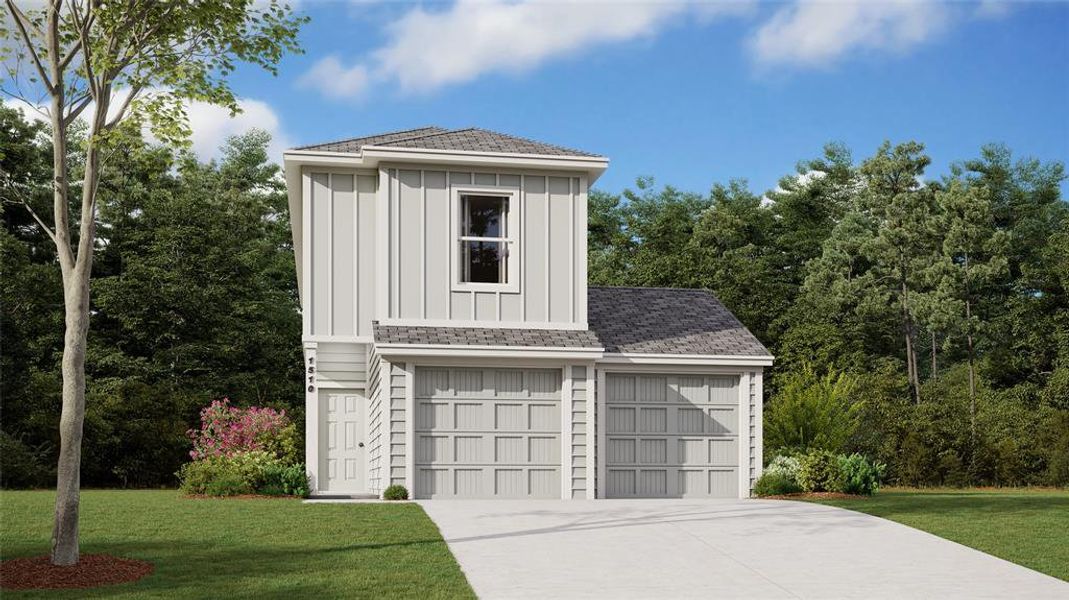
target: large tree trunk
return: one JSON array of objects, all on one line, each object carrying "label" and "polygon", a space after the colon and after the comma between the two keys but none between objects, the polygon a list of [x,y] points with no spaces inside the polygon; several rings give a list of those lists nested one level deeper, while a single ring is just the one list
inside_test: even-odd
[{"label": "large tree trunk", "polygon": [[900,298],[903,315],[903,331],[905,342],[907,372],[914,402],[920,404],[919,379],[914,327],[908,308],[908,289],[904,278],[900,280],[901,292]]},{"label": "large tree trunk", "polygon": [[60,425],[60,448],[57,472],[57,485],[51,555],[52,564],[66,566],[77,564],[79,560],[79,517],[81,449],[85,411],[85,360],[89,318],[89,283],[88,270],[76,269],[65,281],[65,317],[66,326],[62,364],[63,392]]}]

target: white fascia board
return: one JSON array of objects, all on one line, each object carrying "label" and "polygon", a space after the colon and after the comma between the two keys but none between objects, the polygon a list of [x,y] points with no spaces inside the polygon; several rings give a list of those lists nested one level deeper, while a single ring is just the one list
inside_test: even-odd
[{"label": "white fascia board", "polygon": [[730,366],[771,366],[774,360],[772,356],[707,355],[668,354],[655,353],[605,353],[603,357],[599,360],[599,364],[636,364],[659,365]]},{"label": "white fascia board", "polygon": [[302,176],[300,165],[285,161],[284,174],[287,188],[288,204],[290,214],[291,230],[296,266],[296,273],[299,292],[299,298],[303,302],[303,244]]},{"label": "white fascia board", "polygon": [[448,150],[399,148],[379,146],[364,146],[361,155],[369,166],[382,161],[394,163],[432,163],[481,167],[521,168],[530,169],[553,169],[585,171],[589,174],[591,184],[608,168],[608,158],[594,157],[582,157],[562,155],[548,155]]},{"label": "white fascia board", "polygon": [[521,358],[540,359],[597,360],[603,356],[603,349],[599,348],[522,347],[512,346],[467,346],[443,344],[375,344],[375,351],[384,358],[401,357],[451,357],[474,358]]}]

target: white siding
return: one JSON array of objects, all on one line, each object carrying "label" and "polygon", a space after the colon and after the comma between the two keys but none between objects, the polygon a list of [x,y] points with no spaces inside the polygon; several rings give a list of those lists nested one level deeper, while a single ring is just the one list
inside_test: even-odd
[{"label": "white siding", "polygon": [[374,318],[375,222],[375,201],[378,173],[369,172],[316,170],[305,172],[310,196],[306,204],[308,212],[304,217],[310,224],[310,239],[305,240],[309,266],[302,304],[305,310],[305,333],[320,339],[345,339],[365,338],[371,335],[371,322]]},{"label": "white siding", "polygon": [[[587,190],[585,176],[543,172],[469,172],[428,168],[385,168],[383,208],[389,214],[385,229],[390,241],[380,247],[390,255],[380,261],[388,270],[382,322],[480,324],[509,323],[553,327],[580,327],[586,324],[586,233]],[[453,195],[457,186],[514,191],[518,213],[519,233],[515,249],[520,255],[518,291],[491,292],[453,289],[455,275],[452,254],[455,241]]]}]

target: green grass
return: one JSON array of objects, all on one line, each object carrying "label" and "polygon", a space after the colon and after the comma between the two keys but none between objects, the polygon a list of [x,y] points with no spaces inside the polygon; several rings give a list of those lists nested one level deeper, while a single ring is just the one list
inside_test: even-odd
[{"label": "green grass", "polygon": [[819,500],[820,503],[841,507],[889,519],[942,537],[1064,580],[1069,581],[1069,491],[1012,489],[920,490],[884,489],[872,498],[852,500]]},{"label": "green grass", "polygon": [[[137,583],[65,592],[3,592],[4,600],[20,598],[89,598],[94,597],[139,598],[333,598],[369,597],[470,598],[475,596],[433,522],[417,504],[304,504],[294,499],[185,499],[174,491],[98,491],[82,493],[81,531],[82,553],[105,553],[151,561],[156,572]],[[46,554],[48,550],[54,493],[48,492],[24,492],[0,491],[0,556],[6,558]]]}]

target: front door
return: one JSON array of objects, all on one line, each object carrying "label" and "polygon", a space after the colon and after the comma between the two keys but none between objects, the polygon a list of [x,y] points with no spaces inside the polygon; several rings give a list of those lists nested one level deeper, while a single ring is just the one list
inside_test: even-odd
[{"label": "front door", "polygon": [[318,486],[320,491],[355,493],[366,492],[365,431],[365,397],[362,392],[351,390],[322,390],[320,394],[321,401],[320,472],[322,480]]}]

